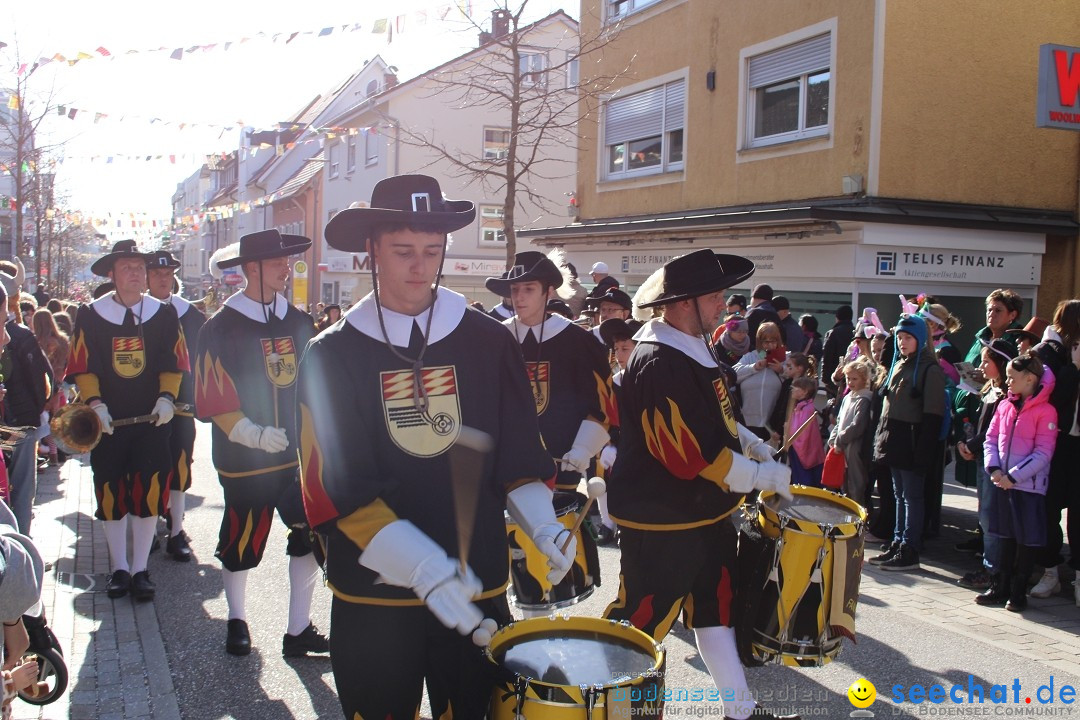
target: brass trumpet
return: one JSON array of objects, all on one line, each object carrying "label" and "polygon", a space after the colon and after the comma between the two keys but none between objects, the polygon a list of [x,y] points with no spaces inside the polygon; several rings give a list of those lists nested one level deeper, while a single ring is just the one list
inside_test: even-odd
[{"label": "brass trumpet", "polygon": [[[83,402],[73,402],[62,407],[52,418],[49,423],[51,432],[60,450],[68,455],[77,455],[92,451],[100,441],[102,434],[102,425],[97,413]],[[114,427],[119,427],[158,420],[158,415],[154,413],[127,418],[114,419],[112,423]],[[193,407],[189,404],[175,404],[176,411],[186,411]]]}]

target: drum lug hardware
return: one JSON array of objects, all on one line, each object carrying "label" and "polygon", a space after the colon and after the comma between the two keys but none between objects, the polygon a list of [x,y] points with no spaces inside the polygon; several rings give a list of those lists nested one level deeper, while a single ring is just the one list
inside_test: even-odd
[{"label": "drum lug hardware", "polygon": [[514,713],[515,720],[526,720],[522,712],[526,698],[526,694],[530,683],[530,678],[519,676],[515,680],[515,689],[516,703]]},{"label": "drum lug hardware", "polygon": [[603,690],[603,685],[601,684],[590,686],[582,684],[578,687],[582,693],[587,715],[587,720],[592,720],[594,708],[598,697]]}]

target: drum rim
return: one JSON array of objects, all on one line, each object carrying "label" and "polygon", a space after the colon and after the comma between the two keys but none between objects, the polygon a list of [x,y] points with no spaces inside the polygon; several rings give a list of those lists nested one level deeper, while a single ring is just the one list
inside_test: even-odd
[{"label": "drum rim", "polygon": [[589,598],[595,590],[595,586],[590,586],[580,595],[576,597],[558,601],[554,603],[528,604],[523,604],[518,601],[511,582],[508,595],[510,602],[517,608],[524,610],[534,611],[551,610],[558,610],[571,607]]},{"label": "drum rim", "polygon": [[[828,489],[799,485],[792,485],[791,490],[794,495],[801,495],[830,501],[856,515],[856,519],[852,521],[833,524],[828,526],[840,529],[851,527],[851,532],[840,535],[830,535],[834,539],[855,537],[860,534],[867,520],[867,511],[860,504],[848,497]],[[757,505],[758,512],[761,518],[760,524],[764,527],[766,521],[775,527],[780,528],[779,520],[782,513],[767,505],[765,501],[776,495],[776,491],[764,491],[759,494]],[[796,530],[793,526],[808,525],[820,528],[821,524],[810,521],[791,518],[787,524],[787,529]],[[820,536],[820,533],[809,532],[810,535]]]},{"label": "drum rim", "polygon": [[[591,687],[597,690],[607,690],[630,686],[641,683],[650,678],[662,678],[666,659],[665,647],[649,635],[625,621],[579,616],[557,616],[532,618],[512,622],[496,631],[484,650],[485,659],[498,667],[504,667],[494,659],[494,650],[511,639],[519,639],[533,635],[551,635],[533,630],[532,626],[538,627],[543,623],[552,623],[546,627],[558,627],[568,630],[591,631],[614,636],[620,632],[641,650],[651,653],[654,661],[646,672],[627,681],[598,684]],[[578,687],[531,679],[528,684],[549,688]],[[603,632],[613,627],[618,628],[617,633]],[[562,707],[570,707],[564,703],[554,703]],[[526,702],[533,700],[526,697]]]}]

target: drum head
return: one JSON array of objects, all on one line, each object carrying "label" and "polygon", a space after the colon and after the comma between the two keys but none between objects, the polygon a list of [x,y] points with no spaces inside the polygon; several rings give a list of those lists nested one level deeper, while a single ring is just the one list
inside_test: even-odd
[{"label": "drum head", "polygon": [[831,537],[845,537],[857,535],[867,517],[865,509],[848,497],[823,489],[792,485],[793,500],[788,500],[773,492],[761,492],[758,501],[762,528],[769,537],[777,538],[781,525],[793,525],[801,531],[816,535],[827,534]]}]

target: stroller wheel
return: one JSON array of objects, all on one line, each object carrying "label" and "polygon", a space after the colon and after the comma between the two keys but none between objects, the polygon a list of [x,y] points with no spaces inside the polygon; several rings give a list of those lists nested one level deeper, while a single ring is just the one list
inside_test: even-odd
[{"label": "stroller wheel", "polygon": [[33,688],[18,691],[19,696],[24,702],[34,705],[45,705],[53,702],[65,692],[69,681],[68,670],[62,654],[56,649],[50,647],[39,650],[29,651],[23,656],[25,660],[36,660],[38,664],[38,682],[46,684],[44,691],[39,690],[36,694],[31,695]]}]

